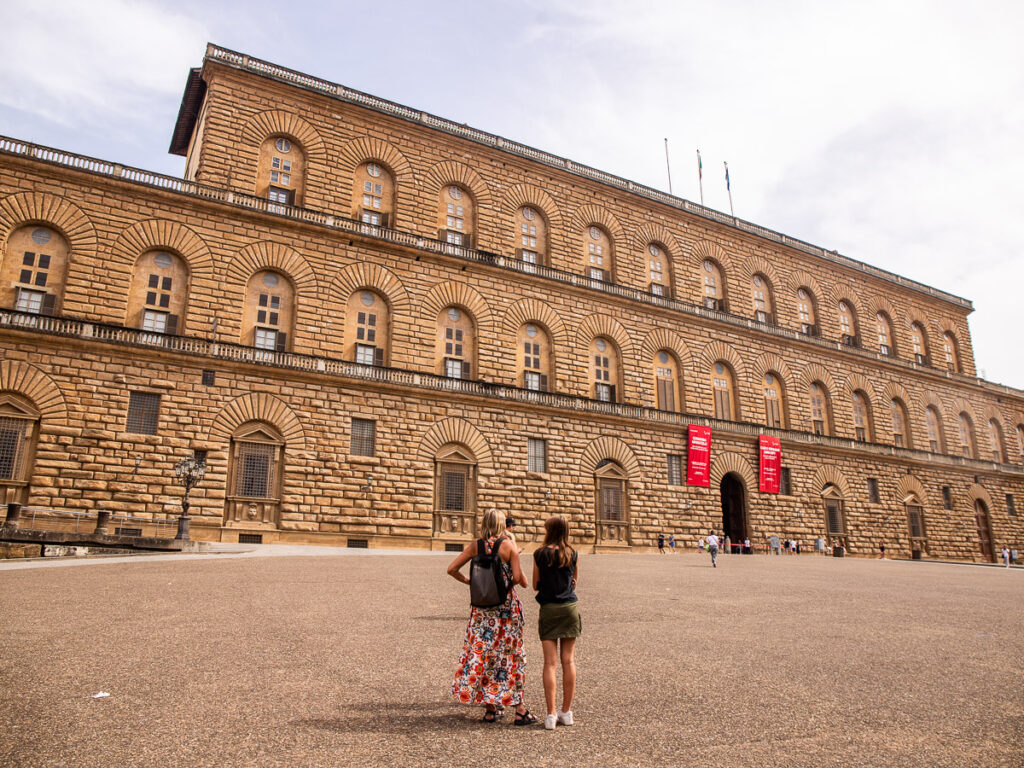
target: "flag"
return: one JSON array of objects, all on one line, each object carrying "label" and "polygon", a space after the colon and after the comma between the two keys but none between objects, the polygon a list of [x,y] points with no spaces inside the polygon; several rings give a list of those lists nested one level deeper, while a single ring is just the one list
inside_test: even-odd
[{"label": "flag", "polygon": [[698,165],[698,171],[699,179],[702,180],[702,163],[701,156],[699,148],[697,151]]},{"label": "flag", "polygon": [[727,162],[724,162],[725,170],[725,178],[727,186],[727,191],[731,191],[729,172]]}]

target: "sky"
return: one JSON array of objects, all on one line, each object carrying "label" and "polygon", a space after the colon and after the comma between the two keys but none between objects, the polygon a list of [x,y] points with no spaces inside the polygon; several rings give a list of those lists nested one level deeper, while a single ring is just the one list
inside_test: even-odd
[{"label": "sky", "polygon": [[1024,358],[1017,307],[1024,281],[1024,151],[1024,44],[1024,3],[917,0],[807,0],[690,2],[685,0],[526,0],[329,2],[248,0],[244,5],[213,0],[0,0],[6,51],[0,58],[0,134],[177,176],[183,173],[184,159],[166,153],[189,68],[200,66],[207,41],[476,127],[668,191],[664,139],[668,141],[673,193],[699,203],[695,150],[704,156],[704,204],[729,211],[721,163],[728,161],[736,216],[970,299],[976,311],[969,317],[977,368],[989,380],[1024,389]]}]

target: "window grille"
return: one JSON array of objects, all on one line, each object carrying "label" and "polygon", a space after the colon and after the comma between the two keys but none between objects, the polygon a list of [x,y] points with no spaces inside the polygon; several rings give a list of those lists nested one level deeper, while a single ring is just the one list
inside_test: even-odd
[{"label": "window grille", "polygon": [[353,418],[351,424],[351,447],[350,451],[352,455],[361,456],[375,456],[375,421],[366,419],[357,418]]},{"label": "window grille", "polygon": [[528,471],[539,473],[547,473],[547,441],[543,439],[528,438]]},{"label": "window grille", "polygon": [[622,505],[622,482],[618,480],[601,479],[600,484],[600,520],[605,521],[616,522],[624,520]]},{"label": "window grille", "polygon": [[780,467],[780,494],[788,496],[792,494],[791,471],[790,467]]},{"label": "window grille", "polygon": [[467,472],[465,468],[460,465],[443,464],[441,469],[442,483],[442,511],[466,511],[466,498]]},{"label": "window grille", "polygon": [[148,434],[156,434],[158,421],[159,408],[161,396],[157,394],[141,392],[131,392],[126,422],[126,431],[131,433]]},{"label": "window grille", "polygon": [[943,505],[944,509],[949,510],[953,508],[951,488],[950,486],[942,486],[942,493]]},{"label": "window grille", "polygon": [[842,507],[841,502],[831,499],[826,501],[826,512],[828,532],[829,535],[841,535],[844,533],[842,523]]},{"label": "window grille", "polygon": [[21,473],[27,429],[30,423],[25,420],[7,417],[0,417],[0,479],[21,479]]},{"label": "window grille", "polygon": [[238,464],[235,487],[235,493],[239,496],[254,498],[273,498],[275,487],[273,474],[274,464],[274,459],[277,449],[274,445],[262,443],[240,443],[238,450]]},{"label": "window grille", "polygon": [[922,510],[920,506],[914,505],[908,505],[907,512],[911,538],[925,538]]},{"label": "window grille", "polygon": [[1007,514],[1010,516],[1016,516],[1015,504],[1014,497],[1012,493],[1008,493],[1005,497]]},{"label": "window grille", "polygon": [[205,386],[213,386],[215,383],[215,371],[211,370],[203,370],[202,375],[202,384]]},{"label": "window grille", "polygon": [[682,471],[682,462],[681,455],[667,454],[668,485],[678,486],[683,484]]},{"label": "window grille", "polygon": [[868,494],[869,502],[876,504],[880,503],[880,498],[878,480],[875,478],[867,478]]}]

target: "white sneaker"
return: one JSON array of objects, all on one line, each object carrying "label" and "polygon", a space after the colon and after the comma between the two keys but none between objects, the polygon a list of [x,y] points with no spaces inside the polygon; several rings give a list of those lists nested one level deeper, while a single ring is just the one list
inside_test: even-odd
[{"label": "white sneaker", "polygon": [[544,723],[544,728],[547,730],[554,730],[556,727],[556,723],[557,719],[556,715],[549,714],[545,716]]},{"label": "white sneaker", "polygon": [[558,710],[557,717],[557,724],[565,726],[574,726],[573,714],[571,710],[563,712]]}]

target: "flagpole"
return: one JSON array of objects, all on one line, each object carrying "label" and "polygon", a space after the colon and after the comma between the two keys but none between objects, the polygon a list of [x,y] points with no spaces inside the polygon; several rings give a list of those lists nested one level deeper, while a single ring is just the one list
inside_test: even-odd
[{"label": "flagpole", "polygon": [[698,177],[700,197],[700,202],[703,207],[704,204],[702,181],[702,163],[701,154],[699,149],[696,150],[697,155],[698,165]]},{"label": "flagpole", "polygon": [[731,193],[731,187],[728,166],[727,162],[723,161],[725,169],[725,177],[727,188],[728,195],[730,206],[730,215],[735,218],[733,207],[733,203]]},{"label": "flagpole", "polygon": [[669,159],[668,142],[666,137],[664,140],[666,161],[666,165],[668,180],[669,194],[672,195],[672,186]]}]

